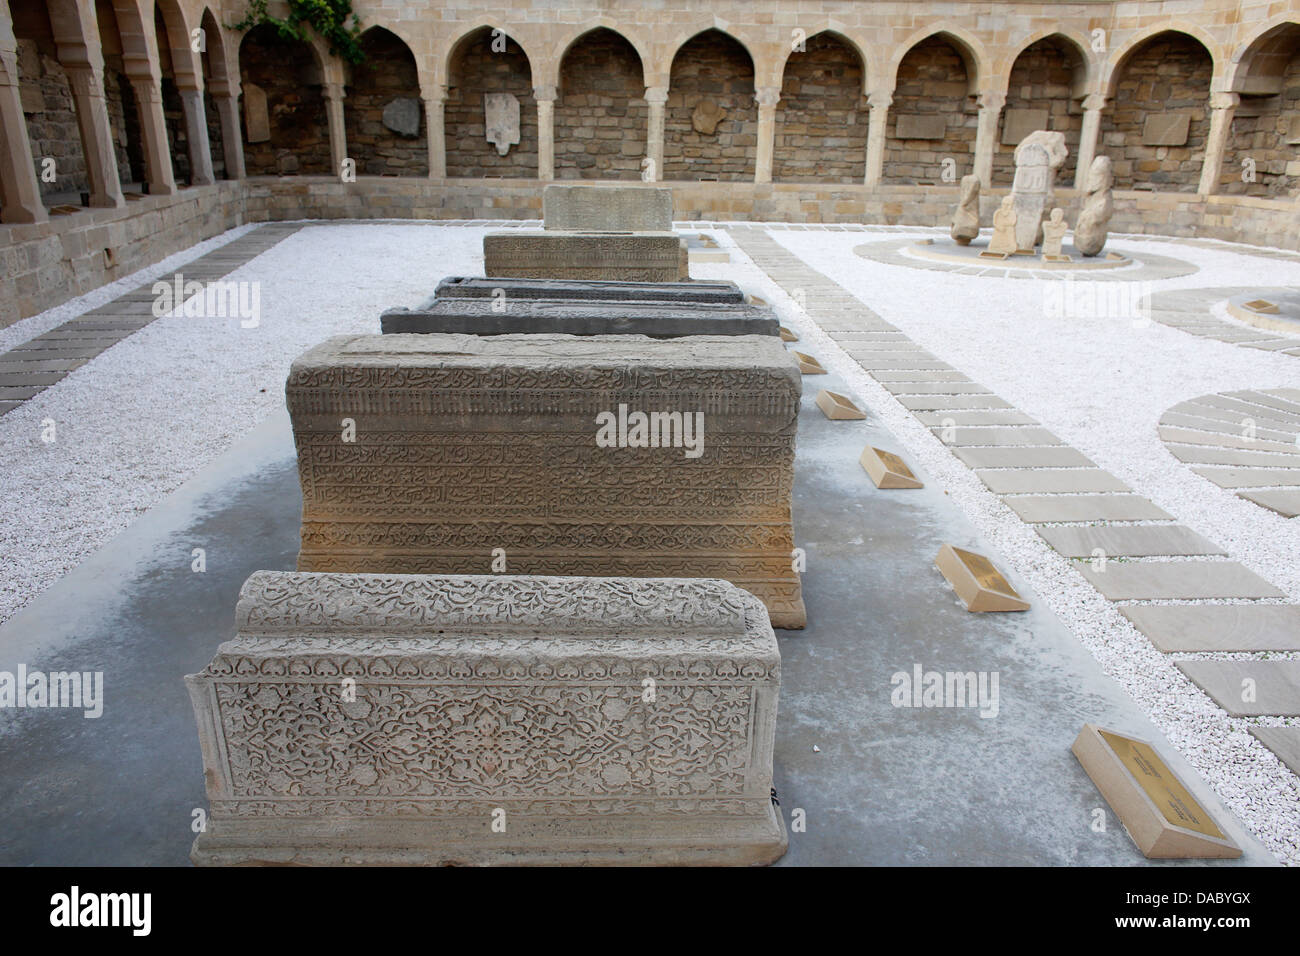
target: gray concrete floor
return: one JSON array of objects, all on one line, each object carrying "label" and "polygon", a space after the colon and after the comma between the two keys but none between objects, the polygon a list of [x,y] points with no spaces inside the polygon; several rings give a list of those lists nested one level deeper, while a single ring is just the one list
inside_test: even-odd
[{"label": "gray concrete floor", "polygon": [[[779,632],[784,668],[776,753],[776,787],[788,822],[795,807],[806,812],[807,833],[792,833],[784,865],[1129,865],[1146,863],[1108,809],[1106,833],[1092,832],[1093,810],[1105,804],[1068,749],[1086,720],[1153,740],[1246,853],[1243,859],[1213,865],[1272,864],[1274,859],[1230,816],[1138,709],[1021,581],[1011,580],[1035,606],[1025,614],[970,614],[931,563],[943,542],[988,551],[940,488],[879,492],[856,463],[863,444],[894,447],[890,434],[868,422],[827,422],[812,402],[818,387],[840,388],[832,375],[807,379],[798,446],[795,515],[796,540],[807,552],[804,592],[810,625],[804,632]],[[274,416],[80,567],[69,573],[0,630],[0,668],[103,670],[106,688],[104,717],[91,721],[72,711],[0,711],[0,864],[124,865],[185,864],[192,839],[192,811],[207,805],[193,713],[181,676],[199,670],[233,632],[235,600],[244,578],[255,569],[292,569],[296,557],[300,499],[287,415]],[[926,670],[998,671],[1001,713],[983,720],[974,709],[895,709],[890,702],[890,676],[920,663]],[[191,571],[191,550],[206,549],[207,572]]]}]

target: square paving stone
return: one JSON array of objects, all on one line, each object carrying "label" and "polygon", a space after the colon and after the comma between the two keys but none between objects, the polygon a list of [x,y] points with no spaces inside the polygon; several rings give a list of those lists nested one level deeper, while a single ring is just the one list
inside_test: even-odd
[{"label": "square paving stone", "polygon": [[1185,446],[1169,445],[1168,450],[1179,460],[1191,464],[1211,464],[1250,467],[1254,466],[1284,468],[1293,470],[1300,469],[1300,448],[1295,454],[1254,452],[1237,449],[1218,448],[1210,446]]},{"label": "square paving stone", "polygon": [[934,382],[899,382],[882,380],[883,387],[892,394],[917,396],[928,395],[954,396],[961,395],[976,395],[986,399],[996,399],[982,384],[968,381]]},{"label": "square paving stone", "polygon": [[1132,600],[1258,598],[1286,597],[1284,593],[1245,567],[1235,562],[1186,560],[1163,562],[1108,562],[1103,571],[1094,571],[1089,564],[1076,565],[1077,569],[1108,599],[1114,601]]},{"label": "square paving stone", "polygon": [[[1265,660],[1261,661],[1223,661],[1202,659],[1175,662],[1183,672],[1232,716],[1300,716],[1300,661]],[[1247,685],[1246,681],[1254,681],[1253,695]],[[1242,700],[1244,696],[1254,696],[1253,700]]]},{"label": "square paving stone", "polygon": [[1215,468],[1195,467],[1192,471],[1223,488],[1251,488],[1282,485],[1300,485],[1300,469],[1236,468]]},{"label": "square paving stone", "polygon": [[1300,514],[1300,490],[1278,489],[1280,490],[1237,491],[1237,496],[1266,508],[1288,518],[1293,518]]},{"label": "square paving stone", "polygon": [[905,408],[915,411],[946,410],[980,410],[1011,409],[1010,405],[1002,399],[990,394],[972,394],[962,395],[938,394],[936,395],[900,395],[897,400]]},{"label": "square paving stone", "polygon": [[1098,521],[1129,521],[1170,519],[1171,516],[1140,495],[1124,494],[1100,494],[1017,496],[1003,498],[1004,502],[1026,523],[1038,523]]},{"label": "square paving stone", "polygon": [[1224,551],[1208,539],[1181,525],[1114,525],[1110,526],[1039,526],[1036,531],[1047,543],[1064,556],[1074,558],[1092,557],[1096,549],[1101,549],[1107,557],[1132,557],[1225,555]]},{"label": "square paving stone", "polygon": [[953,448],[952,453],[967,466],[973,468],[1050,468],[1095,467],[1094,463],[1076,449],[1063,445],[1042,446],[1044,447],[1024,446]]},{"label": "square paving stone", "polygon": [[1014,409],[995,409],[962,411],[958,410],[916,411],[915,416],[922,424],[943,426],[949,423],[958,426],[1021,425],[1037,425],[1037,421],[1024,413]]},{"label": "square paving stone", "polygon": [[1009,445],[1043,445],[1062,444],[1056,436],[1045,429],[1036,427],[997,427],[959,426],[954,429],[955,433],[951,440],[945,440],[943,433],[945,428],[937,427],[931,429],[934,434],[947,444],[953,446]]},{"label": "square paving stone", "polygon": [[1065,470],[1059,469],[1028,469],[981,470],[974,472],[990,490],[999,494],[1072,493],[1099,492],[1130,492],[1130,488],[1108,472],[1098,469]]},{"label": "square paving stone", "polygon": [[1161,652],[1255,652],[1300,650],[1300,606],[1250,603],[1234,605],[1130,605],[1119,609]]},{"label": "square paving stone", "polygon": [[1280,759],[1294,773],[1300,775],[1300,726],[1265,727],[1261,726],[1252,726],[1249,731]]}]

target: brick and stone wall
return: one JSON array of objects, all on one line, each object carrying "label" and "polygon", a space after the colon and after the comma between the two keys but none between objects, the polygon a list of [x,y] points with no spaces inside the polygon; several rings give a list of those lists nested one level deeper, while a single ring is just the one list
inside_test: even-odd
[{"label": "brick and stone wall", "polygon": [[[887,129],[884,181],[901,184],[932,183],[941,181],[943,159],[951,158],[956,162],[956,179],[972,171],[978,112],[975,99],[970,93],[968,73],[961,57],[952,44],[939,37],[932,37],[912,47],[900,64]],[[943,139],[903,139],[898,136],[900,116],[943,117],[945,127]]]},{"label": "brick and stone wall", "polygon": [[[1275,198],[1296,197],[1300,192],[1300,49],[1286,63],[1280,93],[1266,96],[1242,96],[1234,117],[1220,182],[1220,191],[1225,194]],[[1254,182],[1249,182],[1242,178],[1247,158],[1254,160]]]},{"label": "brick and stone wall", "polygon": [[[1196,191],[1199,181],[1210,122],[1208,110],[1212,64],[1209,54],[1199,42],[1183,34],[1161,34],[1139,48],[1122,68],[1112,105],[1103,113],[1099,151],[1113,158],[1116,188],[1147,188],[1155,190]],[[1143,145],[1143,131],[1149,116],[1187,111],[1191,117],[1186,145]]]},{"label": "brick and stone wall", "polygon": [[865,170],[865,155],[869,113],[863,93],[863,72],[859,57],[845,42],[825,32],[806,40],[804,52],[792,51],[786,63],[780,100],[777,107],[773,171],[774,181],[838,183],[862,182]]},{"label": "brick and stone wall", "polygon": [[257,27],[246,36],[240,48],[239,59],[242,83],[253,83],[265,90],[270,121],[270,140],[249,144],[247,128],[243,132],[246,171],[250,175],[337,174],[332,168],[326,107],[322,93],[320,73],[309,47],[305,43],[281,40],[270,27]]},{"label": "brick and stone wall", "polygon": [[646,146],[648,107],[644,99],[645,86],[640,58],[628,40],[607,29],[599,29],[579,39],[565,55],[560,73],[559,95],[554,110],[555,148],[555,172],[558,179],[639,179]]},{"label": "brick and stone wall", "polygon": [[1008,111],[1024,109],[1047,110],[1049,115],[1045,129],[1063,132],[1069,153],[1056,174],[1057,183],[1071,184],[1074,180],[1082,121],[1082,109],[1072,97],[1076,55],[1061,43],[1048,38],[1031,45],[1017,59],[1011,70],[1005,107],[999,125],[999,134],[993,157],[993,184],[1010,186],[1015,174],[1014,144],[1002,144],[1002,134]]},{"label": "brick and stone wall", "polygon": [[[514,40],[507,37],[504,50],[493,52],[491,31],[484,29],[465,41],[452,66],[444,112],[447,176],[478,178],[484,177],[505,178],[536,175],[538,159],[537,111],[533,91],[534,82],[528,57]],[[488,93],[512,93],[520,103],[520,142],[510,147],[504,158],[486,138],[484,95]]]},{"label": "brick and stone wall", "polygon": [[[353,66],[346,92],[344,115],[348,155],[355,160],[358,174],[400,176],[426,176],[428,171],[427,130],[414,57],[404,43],[392,33],[381,28],[373,28],[363,35],[361,44],[367,58],[363,63]],[[384,109],[398,99],[413,100],[417,131],[412,137],[391,129],[383,123]]]},{"label": "brick and stone wall", "polygon": [[[674,59],[665,114],[664,154],[664,179],[738,181],[753,179],[757,149],[757,105],[755,101],[754,68],[749,55],[741,44],[717,30],[710,30],[685,43]],[[692,116],[698,104],[707,97],[727,111],[712,134],[697,132],[693,126]]]}]

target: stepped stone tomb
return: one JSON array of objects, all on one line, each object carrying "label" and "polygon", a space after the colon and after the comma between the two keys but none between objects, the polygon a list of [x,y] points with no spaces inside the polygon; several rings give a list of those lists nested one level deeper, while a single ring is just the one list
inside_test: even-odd
[{"label": "stepped stone tomb", "polygon": [[674,281],[661,283],[589,280],[559,280],[524,278],[446,277],[435,288],[434,299],[512,297],[532,299],[600,300],[609,302],[628,301],[660,301],[680,304],[693,303],[744,303],[746,296],[735,282],[694,280],[688,283]]},{"label": "stepped stone tomb", "polygon": [[698,336],[664,339],[635,336],[389,334],[334,337],[294,361],[286,388],[298,454],[303,506],[300,571],[455,574],[485,572],[499,553],[509,573],[724,578],[760,597],[777,628],[801,628],[806,620],[798,576],[792,568],[791,500],[795,436],[802,385],[796,363],[775,335]]},{"label": "stepped stone tomb", "polygon": [[199,865],[698,864],[766,864],[786,852],[786,828],[772,801],[772,763],[780,674],[778,645],[761,602],[722,580],[324,574],[260,571],[244,582],[237,609],[237,633],[201,672],[186,677],[198,724],[211,814],[190,855]]}]

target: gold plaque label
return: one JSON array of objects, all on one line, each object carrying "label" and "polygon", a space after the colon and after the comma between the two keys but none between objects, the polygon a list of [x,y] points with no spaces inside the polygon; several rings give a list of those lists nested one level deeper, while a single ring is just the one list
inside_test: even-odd
[{"label": "gold plaque label", "polygon": [[914,478],[913,473],[898,455],[878,449],[874,449],[876,454],[885,466],[888,471],[901,476],[909,478]]},{"label": "gold plaque label", "polygon": [[1204,810],[1178,781],[1152,747],[1145,743],[1104,731],[1098,732],[1171,824],[1219,839],[1227,839]]},{"label": "gold plaque label", "polygon": [[982,555],[954,548],[958,556],[983,589],[1007,595],[1015,595],[1016,593],[1005,579],[988,559]]}]

